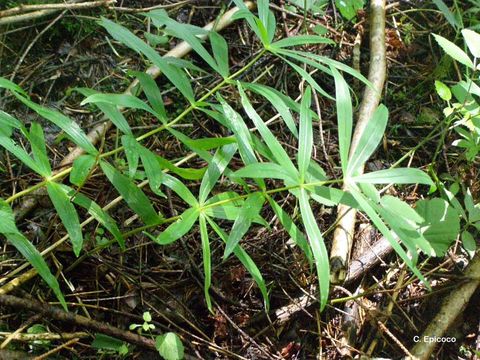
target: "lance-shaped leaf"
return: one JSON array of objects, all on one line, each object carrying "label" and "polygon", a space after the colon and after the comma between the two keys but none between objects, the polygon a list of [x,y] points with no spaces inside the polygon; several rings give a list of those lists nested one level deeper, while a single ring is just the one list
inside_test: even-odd
[{"label": "lance-shaped leaf", "polygon": [[285,168],[288,173],[294,178],[298,177],[298,172],[290,159],[288,155],[279,142],[270,130],[265,124],[253,107],[247,97],[243,89],[239,83],[238,88],[241,98],[241,102],[247,114],[254,123],[262,137],[265,142],[275,158],[277,163]]},{"label": "lance-shaped leaf", "polygon": [[298,151],[298,166],[300,178],[300,182],[303,183],[308,169],[311,161],[311,156],[313,144],[313,138],[312,119],[310,115],[311,97],[311,88],[308,86],[302,98],[301,106],[300,119],[299,148]]},{"label": "lance-shaped leaf", "polygon": [[[125,134],[132,135],[131,129],[127,121],[117,106],[107,102],[102,102],[93,102],[105,115],[121,132]],[[92,89],[86,88],[77,88],[73,89],[80,93],[88,99],[91,96],[97,94],[102,94]],[[81,103],[84,104],[84,102]]]},{"label": "lance-shaped leaf", "polygon": [[15,224],[14,215],[9,205],[5,201],[0,199],[0,234],[3,234],[8,240],[37,271],[42,278],[53,291],[56,296],[65,310],[67,310],[67,306],[59,285],[57,280],[50,271],[47,264],[42,256],[32,243],[22,234],[18,230]]},{"label": "lance-shaped leaf", "polygon": [[47,190],[50,198],[71,240],[73,247],[73,251],[78,258],[83,246],[83,237],[78,214],[67,193],[59,184],[49,181],[47,184]]},{"label": "lance-shaped leaf", "polygon": [[115,239],[118,243],[122,250],[125,250],[125,240],[118,227],[114,219],[94,201],[89,198],[81,193],[75,192],[73,189],[61,184],[59,184],[69,197],[73,197],[72,200],[75,204],[80,206],[87,210],[88,213],[112,234]]},{"label": "lance-shaped leaf", "polygon": [[212,48],[213,53],[217,66],[218,71],[222,77],[227,78],[229,75],[229,63],[228,46],[226,41],[221,35],[214,31],[209,31],[209,37]]},{"label": "lance-shaped leaf", "polygon": [[188,188],[188,187],[184,185],[181,181],[172,176],[168,174],[163,174],[162,183],[165,187],[166,186],[175,192],[179,196],[188,204],[193,207],[199,205],[197,200]]},{"label": "lance-shaped leaf", "polygon": [[400,257],[407,265],[418,278],[430,289],[430,287],[428,283],[424,277],[416,267],[405,251],[398,242],[395,238],[390,230],[385,224],[365,196],[356,189],[352,189],[350,192],[355,199],[358,203],[362,211],[364,211],[370,219],[385,237],[389,242],[392,247]]},{"label": "lance-shaped leaf", "polygon": [[459,47],[450,41],[443,37],[437,34],[433,34],[434,38],[442,49],[450,56],[455,60],[464,65],[474,70],[474,64],[465,52]]},{"label": "lance-shaped leaf", "polygon": [[258,193],[253,193],[247,198],[243,204],[241,209],[234,223],[226,244],[226,246],[223,257],[224,260],[228,258],[250,227],[255,216],[257,216],[262,207],[264,202],[264,198],[262,194]]},{"label": "lance-shaped leaf", "polygon": [[163,231],[156,237],[154,237],[149,234],[147,234],[152,240],[161,245],[165,245],[170,244],[186,234],[192,227],[195,223],[199,216],[199,211],[195,208],[189,208],[183,212],[177,220],[171,224]]},{"label": "lance-shaped leaf", "polygon": [[220,177],[225,170],[228,164],[237,150],[237,144],[230,144],[226,145],[218,150],[213,157],[202,180],[200,187],[199,194],[199,202],[203,204]]},{"label": "lance-shaped leaf", "polygon": [[24,149],[19,146],[10,138],[0,133],[0,145],[11,153],[24,164],[32,170],[38,174],[44,176],[48,176],[48,174],[43,172],[42,168],[32,159]]},{"label": "lance-shaped leaf", "polygon": [[105,161],[101,161],[100,165],[103,171],[109,180],[134,212],[139,215],[143,222],[148,225],[154,225],[159,222],[160,218],[154,209],[148,197],[144,194],[142,190],[138,188],[132,180],[122,174],[112,166]]},{"label": "lance-shaped leaf", "polygon": [[349,88],[343,77],[336,68],[330,66],[335,82],[335,86],[337,118],[338,127],[339,149],[342,170],[343,174],[346,174],[352,134],[353,112]]},{"label": "lance-shaped leaf", "polygon": [[39,167],[42,171],[42,175],[47,177],[51,175],[51,169],[49,159],[47,154],[44,133],[42,128],[40,124],[35,122],[31,124],[30,131],[28,135],[28,139],[30,143],[34,159]]},{"label": "lance-shaped leaf", "polygon": [[211,259],[210,244],[206,222],[206,217],[202,214],[200,214],[199,222],[201,239],[202,247],[202,253],[204,272],[204,293],[207,304],[208,309],[212,312],[212,304],[210,296],[209,291],[211,284]]},{"label": "lance-shaped leaf", "polygon": [[254,163],[247,165],[243,168],[238,170],[233,173],[233,176],[237,177],[256,178],[262,179],[266,178],[279,179],[291,181],[295,181],[295,178],[292,178],[290,174],[281,166],[275,163],[267,162],[262,163]]},{"label": "lance-shaped leaf", "polygon": [[[264,299],[265,306],[267,312],[269,309],[269,303],[268,292],[265,281],[262,276],[257,266],[245,250],[238,244],[233,251],[234,254],[240,261],[247,270],[252,277],[259,288],[261,292]],[[212,220],[208,216],[206,219],[212,228],[222,240],[226,243],[228,238],[227,234]]]},{"label": "lance-shaped leaf", "polygon": [[134,177],[138,167],[140,155],[138,150],[139,144],[133,135],[124,135],[121,137],[121,141],[124,148],[129,170],[128,174],[130,178]]},{"label": "lance-shaped leaf", "polygon": [[162,169],[159,165],[157,157],[153,152],[146,148],[138,144],[138,150],[140,154],[145,171],[147,177],[149,181],[149,185],[152,191],[156,194],[160,196],[166,196],[160,189],[162,183],[163,175],[164,175]]},{"label": "lance-shaped leaf", "polygon": [[190,102],[194,103],[194,95],[189,81],[184,72],[175,66],[171,65],[167,60],[163,58],[151,47],[131,32],[124,27],[116,23],[105,18],[102,18],[99,22],[100,25],[106,29],[113,38],[129,47],[138,53],[145,55],[151,62],[157,66],[160,70],[172,83]]},{"label": "lance-shaped leaf", "polygon": [[71,183],[78,186],[82,186],[85,182],[89,174],[96,163],[96,157],[88,154],[82,155],[75,159],[69,177]]},{"label": "lance-shaped leaf", "polygon": [[353,176],[361,168],[374,152],[380,143],[383,137],[388,120],[388,109],[381,103],[374,113],[372,119],[370,119],[361,135],[356,148],[349,161],[347,169],[347,177]]},{"label": "lance-shaped leaf", "polygon": [[281,48],[298,46],[310,44],[326,44],[335,45],[335,42],[331,39],[316,35],[299,35],[297,36],[292,36],[284,38],[271,44],[271,48],[275,49],[276,48]]},{"label": "lance-shaped leaf", "polygon": [[140,83],[143,90],[147,98],[150,105],[156,113],[160,116],[159,118],[164,124],[168,118],[167,116],[162,96],[159,88],[155,81],[151,76],[144,72],[130,71],[129,73],[136,77]]},{"label": "lance-shaped leaf", "polygon": [[312,266],[313,262],[313,256],[312,251],[309,245],[307,240],[302,232],[298,228],[295,224],[292,219],[282,208],[274,199],[269,196],[268,200],[278,219],[291,238],[294,243],[303,250],[311,266]]},{"label": "lance-shaped leaf", "polygon": [[45,107],[39,105],[29,99],[22,96],[16,93],[13,94],[23,103],[44,118],[56,125],[66,133],[73,142],[88,153],[96,156],[98,152],[92,144],[87,136],[77,123],[61,113],[55,110]]},{"label": "lance-shaped leaf", "polygon": [[294,136],[298,138],[298,131],[292,116],[289,109],[292,105],[291,103],[287,104],[284,97],[279,94],[273,89],[267,86],[259,84],[251,83],[242,83],[242,87],[244,87],[264,97],[270,102],[276,111],[280,114],[286,125]]},{"label": "lance-shaped leaf", "polygon": [[392,183],[397,184],[420,184],[433,185],[433,182],[429,176],[424,172],[419,169],[409,168],[391,168],[372,172],[351,178],[353,182],[359,183],[382,184],[388,184]]},{"label": "lance-shaped leaf", "polygon": [[320,230],[317,224],[309,203],[309,198],[307,192],[301,188],[299,200],[301,213],[305,228],[313,254],[317,271],[320,293],[320,309],[323,310],[327,304],[329,292],[329,273],[330,271],[329,266],[328,253]]}]

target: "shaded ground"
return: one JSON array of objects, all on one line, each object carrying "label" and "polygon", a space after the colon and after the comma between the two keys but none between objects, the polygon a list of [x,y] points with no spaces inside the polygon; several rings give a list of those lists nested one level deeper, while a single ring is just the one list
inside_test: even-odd
[{"label": "shaded ground", "polygon": [[[330,359],[340,358],[344,301],[338,300],[320,316],[316,304],[299,311],[282,323],[266,317],[260,292],[239,262],[232,258],[222,263],[223,244],[212,240],[214,315],[208,312],[204,299],[200,236],[196,231],[170,246],[160,247],[141,234],[128,238],[128,250],[123,254],[115,245],[98,252],[95,247],[104,237],[96,226],[88,226],[86,232],[91,253],[76,260],[69,246],[56,251],[51,266],[61,272],[62,286],[71,310],[126,330],[131,323],[140,323],[143,311],[151,311],[158,332],[173,331],[181,335],[188,353],[194,358],[221,359],[271,359],[275,358],[312,359],[318,355]],[[18,24],[0,29],[0,75],[18,82],[37,102],[60,109],[88,130],[100,117],[90,108],[80,106],[81,96],[70,89],[86,86],[104,92],[122,92],[130,81],[125,70],[143,70],[147,66],[138,56],[112,41],[93,21],[99,14],[114,19],[133,30],[145,30],[147,24],[142,15],[96,9],[80,12],[68,12],[39,37],[40,33],[56,16],[40,19],[34,24]],[[391,115],[383,147],[368,166],[377,169],[389,166],[424,138],[442,117],[442,105],[434,95],[433,82],[435,78],[456,78],[453,66],[443,67],[439,50],[431,47],[430,32],[451,36],[449,25],[432,4],[420,1],[390,4],[387,18],[389,67],[385,101]],[[405,355],[401,346],[409,348],[436,311],[441,296],[451,290],[467,261],[458,246],[445,258],[426,261],[422,270],[429,271],[434,289],[430,294],[399,265],[395,255],[388,256],[380,266],[347,289],[337,288],[332,293],[333,298],[344,297],[361,285],[367,294],[361,301],[362,324],[354,342],[353,355],[369,352],[376,357],[399,358]],[[292,246],[271,212],[261,213],[270,223],[270,228],[255,227],[243,241],[245,248],[259,267],[269,286],[272,310],[291,303],[292,299],[309,292],[316,282],[301,252]],[[335,31],[328,34],[340,47],[320,49],[313,47],[309,49],[351,64],[353,43],[358,32],[363,35],[361,62],[364,73],[368,65],[368,26],[361,16],[356,25],[344,23],[328,4],[323,15],[309,16],[307,23],[322,24]],[[435,156],[436,172],[448,174],[470,184],[476,199],[479,190],[477,169],[466,167],[461,157],[449,151],[447,146],[438,148],[435,138],[414,154],[411,160],[416,167],[427,166]],[[438,347],[437,358],[470,358],[477,338],[479,296],[473,300],[452,332],[458,342]],[[19,226],[41,250],[60,238],[64,231],[46,199]],[[320,98],[324,134],[316,133],[316,158],[331,176],[336,175],[331,163],[338,163],[334,103]],[[284,91],[294,98],[298,95],[299,79],[282,64],[267,58],[244,75],[246,80],[257,79]],[[52,332],[84,331],[45,319],[38,319],[31,313],[0,309],[0,331],[12,332],[19,328],[40,324]],[[192,1],[169,10],[172,18],[202,26],[213,19],[226,5],[220,2]],[[237,66],[254,53],[258,45],[242,23],[238,22],[222,32],[230,46],[230,65]],[[26,170],[14,164],[3,151],[0,155],[2,170],[0,190],[3,199],[35,182]],[[111,354],[101,354],[90,346],[92,339],[86,338],[50,357],[61,359],[116,358]],[[180,125],[193,138],[223,135],[220,126],[195,114]],[[101,175],[94,176],[82,190],[101,204],[106,204],[118,195]],[[150,140],[149,147],[168,159],[181,159],[186,151],[173,137],[163,136]],[[14,292],[21,297],[54,301],[54,296],[36,277]],[[296,16],[276,10],[279,37],[302,26],[302,11]],[[58,163],[68,151],[69,143],[58,138],[58,130],[44,122],[50,146]],[[0,254],[0,273],[4,276],[24,261],[5,243]],[[28,123],[36,117],[2,93],[1,107]],[[41,354],[62,343],[57,341],[34,345],[13,341],[8,349]],[[180,203],[158,197],[146,190],[164,216],[174,216],[183,210]],[[158,125],[150,118],[135,113],[129,116],[130,125],[140,134]],[[426,188],[404,187],[388,190],[412,202],[426,195]],[[140,226],[128,208],[119,205],[111,213],[119,224]],[[171,115],[182,112],[182,101],[165,85],[164,100]],[[336,217],[329,209],[316,208],[316,215],[321,229],[327,229]],[[192,80],[198,92],[210,88],[217,79],[208,73]],[[271,127],[287,149],[296,143],[278,122]],[[155,354],[131,346],[131,358],[145,359],[156,358]],[[133,8],[154,5],[155,1],[125,1],[118,5]],[[278,200],[289,213],[294,213],[295,200],[278,196]],[[105,148],[112,149],[119,139],[114,130],[106,135]],[[327,76],[315,75],[328,92],[334,85]],[[270,108],[256,103],[266,120],[272,114]],[[187,163],[193,167],[205,165],[194,158]],[[221,94],[234,102],[235,93],[225,91]],[[174,43],[157,49],[164,54]],[[117,166],[125,166],[124,160],[118,157]],[[372,241],[380,237],[373,231]],[[201,68],[203,63],[192,55]]]}]

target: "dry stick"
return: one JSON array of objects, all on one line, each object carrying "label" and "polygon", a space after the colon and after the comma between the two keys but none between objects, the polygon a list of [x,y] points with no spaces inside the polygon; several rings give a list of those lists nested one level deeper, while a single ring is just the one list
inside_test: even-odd
[{"label": "dry stick", "polygon": [[[32,193],[32,196],[24,200],[15,210],[15,215],[17,220],[21,219],[27,215],[37,204],[36,196],[43,195],[45,192],[44,188]],[[233,22],[232,18],[235,13],[239,11],[239,7],[234,7],[223,15],[218,21],[212,21],[203,28],[208,31],[212,30],[215,25],[215,30],[220,30],[228,26]],[[90,141],[95,144],[100,140],[101,136],[109,130],[112,124],[107,118],[104,118],[105,121],[96,125],[87,135]],[[184,40],[163,56],[165,57],[182,58],[192,50],[191,46]],[[65,157],[60,164],[60,168],[55,171],[53,175],[57,174],[66,167],[71,165],[75,159],[84,153],[83,149],[77,146],[68,154]],[[125,91],[124,94],[136,94],[141,90],[139,86],[139,82],[136,78]],[[145,72],[155,79],[161,74],[160,69],[156,66],[151,66]],[[254,7],[254,3],[250,1],[244,3],[250,9]],[[199,38],[206,39],[206,35],[200,35]]]},{"label": "dry stick", "polygon": [[116,3],[116,0],[100,0],[96,1],[76,3],[68,3],[46,4],[22,5],[2,11],[0,11],[0,18],[38,10],[72,10],[89,8]]},{"label": "dry stick", "polygon": [[[13,23],[28,21],[32,21],[38,18],[46,16],[61,10],[62,9],[49,9],[47,10],[41,10],[28,13],[19,15],[3,17],[0,17],[0,25],[12,24]],[[70,4],[79,3],[83,1],[84,0],[72,0],[67,3]]]},{"label": "dry stick", "polygon": [[454,322],[467,305],[471,297],[480,284],[480,253],[477,252],[465,271],[466,283],[461,284],[458,288],[451,291],[447,297],[443,301],[439,311],[433,320],[429,324],[420,337],[419,342],[414,346],[410,352],[418,359],[428,359],[439,342],[435,341],[424,341],[424,337],[441,337]]},{"label": "dry stick", "polygon": [[[359,111],[357,124],[352,139],[350,151],[350,158],[351,158],[365,129],[380,101],[383,88],[386,76],[386,56],[385,33],[385,0],[372,0],[370,8],[371,14],[370,20],[371,24],[370,29],[370,50],[371,52],[368,79],[373,85],[373,89],[367,86],[365,89],[361,105]],[[330,257],[331,269],[331,283],[339,283],[345,280],[347,273],[347,265],[353,242],[353,236],[355,224],[356,210],[341,204],[337,208],[337,217],[338,223],[334,233]],[[348,190],[348,186],[344,185],[342,190]],[[359,171],[363,172],[363,168]]]},{"label": "dry stick", "polygon": [[33,300],[23,298],[19,298],[11,295],[0,295],[0,304],[3,306],[17,308],[15,309],[30,310],[39,313],[48,318],[80,326],[84,328],[118,338],[132,344],[138,345],[142,347],[155,350],[155,341],[151,339],[118,328],[105,323],[89,319],[83,316],[64,311],[64,310]]}]

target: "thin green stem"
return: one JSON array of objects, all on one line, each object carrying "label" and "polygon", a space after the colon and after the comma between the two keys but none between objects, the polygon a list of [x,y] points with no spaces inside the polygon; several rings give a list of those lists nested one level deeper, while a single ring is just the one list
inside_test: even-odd
[{"label": "thin green stem", "polygon": [[[226,85],[231,83],[234,79],[246,71],[252,66],[267,52],[263,49],[250,61],[243,67],[223,80],[188,107],[184,111],[171,121],[136,138],[137,141],[141,141],[171,127],[180,121],[191,112],[201,106],[201,103],[217,92]],[[68,167],[60,172],[40,182],[35,185],[20,192],[6,199],[7,204],[23,196],[27,195],[44,186],[49,182],[58,180],[69,174],[73,167]],[[124,150],[123,145],[113,150],[104,153],[99,156],[99,160],[118,153]]]}]

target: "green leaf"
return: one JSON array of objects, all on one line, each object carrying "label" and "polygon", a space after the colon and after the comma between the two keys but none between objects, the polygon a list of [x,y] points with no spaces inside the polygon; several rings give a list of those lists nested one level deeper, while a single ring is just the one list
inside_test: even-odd
[{"label": "green leaf", "polygon": [[83,236],[78,215],[76,210],[65,190],[57,183],[49,181],[47,184],[47,190],[50,198],[62,222],[65,227],[73,245],[73,250],[76,256],[79,256],[83,246]]},{"label": "green leaf", "polygon": [[98,152],[92,144],[87,136],[77,123],[76,123],[66,116],[59,112],[39,105],[28,99],[21,96],[16,93],[14,94],[19,100],[38,114],[56,125],[66,133],[75,144],[90,154],[96,155]]},{"label": "green leaf", "polygon": [[267,197],[268,200],[278,219],[291,238],[294,243],[304,252],[311,266],[313,263],[313,258],[312,251],[304,234],[300,231],[291,218],[282,208],[281,206],[270,197]]},{"label": "green leaf", "polygon": [[[362,211],[364,211],[377,228],[385,237],[389,242],[392,247],[400,257],[405,263],[420,280],[429,288],[430,288],[428,283],[421,273],[416,267],[405,251],[397,241],[390,230],[385,224],[374,209],[367,199],[360,192],[355,189],[351,189],[351,193],[359,205]],[[419,213],[420,217],[423,215]]]},{"label": "green leaf", "polygon": [[240,93],[241,99],[242,104],[247,114],[254,123],[262,137],[271,151],[277,162],[279,164],[284,167],[287,172],[294,178],[298,177],[298,173],[295,167],[286,152],[273,134],[268,128],[253,107],[247,97],[243,89],[239,83],[238,85],[238,89]]},{"label": "green leaf", "polygon": [[229,144],[219,149],[215,154],[211,161],[203,178],[200,186],[199,195],[199,202],[203,204],[220,177],[225,170],[228,164],[237,150],[236,144]]},{"label": "green leaf", "polygon": [[455,241],[460,231],[460,226],[459,215],[455,209],[448,204],[448,202],[440,198],[435,198],[428,200],[421,200],[416,203],[416,211],[425,220],[421,225],[420,231],[429,242],[434,249],[437,256],[443,256],[446,252],[451,244]]},{"label": "green leaf", "polygon": [[[122,133],[132,135],[132,132],[128,123],[122,113],[117,106],[112,104],[108,102],[93,102],[105,115]],[[91,96],[96,95],[102,95],[102,94],[94,90],[87,88],[75,88],[75,90],[79,92],[87,98],[81,103],[84,104],[87,99]]]},{"label": "green leaf", "polygon": [[214,31],[209,31],[209,37],[214,57],[217,64],[218,71],[222,77],[227,78],[229,75],[229,62],[228,47],[227,43],[223,37]]},{"label": "green leaf", "polygon": [[351,180],[357,183],[386,184],[394,183],[395,184],[421,184],[432,185],[434,184],[430,177],[424,172],[418,169],[410,168],[392,168],[390,169],[380,170],[354,177]]},{"label": "green leaf", "polygon": [[360,136],[357,147],[351,157],[347,169],[347,178],[355,175],[375,151],[383,137],[388,120],[388,110],[382,103],[376,110]]},{"label": "green leaf", "polygon": [[267,86],[259,84],[251,83],[242,83],[242,87],[250,90],[264,97],[269,101],[274,108],[281,116],[286,125],[294,136],[298,138],[298,133],[297,128],[294,121],[289,109],[289,105],[285,101],[275,90]]},{"label": "green leaf", "polygon": [[173,173],[185,179],[190,180],[197,180],[201,179],[204,175],[206,170],[205,168],[200,169],[188,168],[184,168],[178,167],[168,160],[164,158],[157,154],[156,153],[156,158],[159,165],[162,169],[168,169]]},{"label": "green leaf", "polygon": [[178,335],[172,332],[169,332],[162,335],[156,337],[155,342],[156,348],[161,356],[166,360],[184,360],[184,347],[181,340]]},{"label": "green leaf", "polygon": [[342,170],[345,175],[347,170],[349,152],[351,143],[353,118],[353,112],[349,88],[343,77],[334,66],[330,66],[335,82],[336,104],[338,128],[339,148]]},{"label": "green leaf", "polygon": [[295,46],[313,44],[326,44],[335,45],[335,42],[330,39],[321,36],[313,35],[299,35],[297,36],[293,36],[282,39],[271,44],[271,47],[276,48],[292,47]]},{"label": "green leaf", "polygon": [[436,80],[435,81],[435,88],[437,93],[441,99],[446,101],[450,101],[452,97],[452,94],[448,86],[443,83],[443,82]]},{"label": "green leaf", "polygon": [[304,189],[301,189],[299,199],[301,215],[313,254],[317,271],[320,293],[320,308],[322,312],[327,303],[329,294],[329,287],[330,283],[329,279],[330,273],[328,253],[320,230],[317,224],[309,203],[309,197],[307,193]]},{"label": "green leaf", "polygon": [[350,193],[332,187],[322,186],[316,186],[312,187],[310,186],[306,186],[306,189],[310,191],[310,195],[312,199],[318,202],[327,206],[335,206],[339,204],[343,204],[353,208],[359,209],[359,205]]},{"label": "green leaf", "polygon": [[138,167],[139,162],[139,158],[140,158],[138,149],[140,145],[134,137],[133,135],[124,135],[121,137],[121,141],[124,148],[128,164],[129,172],[129,177],[132,178],[134,177]]},{"label": "green leaf", "polygon": [[480,58],[480,34],[476,33],[476,32],[469,29],[462,29],[462,34],[469,49],[472,54],[475,58]]},{"label": "green leaf", "polygon": [[180,216],[178,220],[171,224],[162,232],[156,237],[148,236],[157,243],[161,245],[165,245],[170,244],[186,234],[192,227],[196,221],[199,216],[198,209],[193,208],[189,208],[183,212]]},{"label": "green leaf", "polygon": [[143,72],[133,71],[128,72],[136,77],[140,83],[147,98],[150,105],[159,116],[159,120],[163,123],[167,122],[168,117],[165,108],[162,96],[160,90],[155,81],[151,76]]},{"label": "green leaf", "polygon": [[1,110],[0,111],[0,135],[8,138],[11,137],[14,128],[19,129],[21,129],[22,133],[26,134],[26,131],[22,123],[9,114]]},{"label": "green leaf", "polygon": [[28,95],[21,87],[7,79],[2,77],[0,77],[0,88],[4,88],[16,93],[17,93],[25,97],[28,97]]},{"label": "green leaf", "polygon": [[245,201],[241,208],[237,218],[236,218],[229,236],[227,241],[223,257],[223,260],[226,260],[233,251],[250,227],[254,218],[255,218],[261,209],[264,202],[264,198],[262,194],[258,193],[252,193]]},{"label": "green leaf", "polygon": [[184,200],[188,204],[193,207],[198,205],[197,199],[193,195],[190,191],[187,186],[186,186],[179,180],[172,176],[168,174],[163,174],[162,185],[166,186],[172,190]]},{"label": "green leaf", "polygon": [[212,312],[213,309],[209,291],[211,284],[211,262],[210,243],[207,228],[205,216],[202,214],[200,214],[199,221],[200,231],[202,246],[202,253],[204,272],[204,294],[207,304],[208,309]]},{"label": "green leaf", "polygon": [[18,159],[32,170],[38,174],[45,176],[49,176],[45,173],[44,175],[43,171],[37,164],[28,154],[25,150],[16,144],[11,138],[7,137],[0,133],[0,145],[10,152]]},{"label": "green leaf", "polygon": [[[269,301],[267,288],[264,280],[258,268],[255,263],[244,249],[238,244],[233,251],[235,255],[240,261],[250,274],[259,288],[263,296],[266,310],[267,312],[269,309]],[[212,220],[207,216],[207,220],[212,228],[223,241],[227,244],[227,236],[223,230]]]},{"label": "green leaf", "polygon": [[[156,117],[160,119],[162,116],[156,112],[149,106],[144,102],[138,98],[132,95],[126,94],[112,94],[96,93],[89,96],[81,102],[81,106],[89,103],[100,104],[107,104],[125,108],[138,109],[143,110],[150,113]],[[120,128],[123,132],[127,134],[131,134],[131,130],[128,128],[123,130]]]},{"label": "green leaf", "polygon": [[256,178],[269,178],[280,179],[284,180],[295,181],[287,171],[281,166],[277,164],[269,162],[262,163],[253,163],[248,165],[241,169],[234,172],[233,176],[237,177]]},{"label": "green leaf", "polygon": [[125,240],[118,227],[114,219],[94,201],[82,194],[76,192],[72,189],[64,185],[60,185],[70,198],[73,196],[73,202],[77,205],[82,207],[106,229],[110,232],[118,243],[122,250],[125,250]]},{"label": "green leaf", "polygon": [[473,63],[465,52],[459,47],[445,38],[437,34],[433,34],[434,38],[442,49],[451,57],[455,60],[464,65],[472,69],[474,69]]},{"label": "green leaf", "polygon": [[161,167],[158,166],[159,164],[156,156],[153,152],[146,148],[138,144],[138,148],[142,161],[145,171],[147,177],[149,181],[149,185],[152,191],[157,195],[162,196],[166,195],[161,191],[160,192],[160,187],[162,184],[163,173]]},{"label": "green leaf", "polygon": [[197,36],[206,34],[206,30],[189,24],[180,23],[168,17],[167,12],[163,9],[159,9],[143,14],[152,19],[155,26],[160,27],[165,26],[165,31],[170,34],[188,43],[192,48],[211,68],[219,73],[221,73],[220,69],[216,62],[210,54],[201,43],[201,42]]},{"label": "green leaf", "polygon": [[124,346],[124,342],[122,340],[99,333],[96,333],[93,341],[91,345],[93,349],[97,349],[112,350],[119,352],[121,351],[122,346]]},{"label": "green leaf", "polygon": [[347,20],[351,20],[356,17],[358,11],[364,8],[364,1],[362,0],[335,0],[335,4],[337,8],[340,12],[343,17]]},{"label": "green leaf", "polygon": [[233,132],[237,141],[240,155],[245,164],[249,164],[256,163],[257,161],[252,145],[252,137],[250,132],[242,117],[235,111],[233,109],[224,99],[219,96],[218,98],[222,106],[222,109],[225,115],[225,119],[228,121],[228,126]]},{"label": "green leaf", "polygon": [[65,310],[67,310],[67,305],[64,298],[57,280],[50,271],[47,264],[42,256],[39,252],[24,235],[19,232],[16,226],[13,212],[8,204],[4,200],[0,199],[0,217],[3,221],[0,221],[0,233],[4,235],[8,240],[22,255],[38,272],[42,278],[53,291],[59,301]]},{"label": "green leaf", "polygon": [[184,72],[168,63],[168,61],[160,56],[155,50],[131,32],[122,26],[105,18],[101,18],[99,24],[106,29],[113,38],[129,47],[138,53],[145,55],[172,83],[191,103],[195,102],[193,91],[189,81]]},{"label": "green leaf", "polygon": [[313,138],[312,119],[310,115],[311,97],[311,88],[307,87],[303,95],[301,103],[300,122],[299,142],[298,157],[298,164],[300,179],[301,182],[304,182],[306,174],[310,164],[313,144]]},{"label": "green leaf", "polygon": [[459,17],[457,13],[453,13],[448,7],[443,0],[433,0],[433,2],[437,7],[443,14],[447,20],[454,29],[458,29],[463,27],[462,21],[460,15]]},{"label": "green leaf", "polygon": [[480,221],[480,204],[475,205],[474,202],[471,192],[469,188],[468,187],[465,193],[464,198],[465,207],[468,213],[468,220],[471,224],[475,222]]},{"label": "green leaf", "polygon": [[45,139],[44,135],[43,130],[40,124],[33,122],[30,128],[30,132],[28,136],[28,140],[30,141],[31,147],[33,154],[34,159],[39,167],[42,171],[42,175],[46,177],[51,176],[51,169],[49,160],[46,149]]},{"label": "green leaf", "polygon": [[112,166],[105,161],[101,161],[100,165],[103,171],[109,180],[124,199],[132,210],[139,215],[143,222],[148,225],[154,225],[159,222],[160,218],[154,209],[147,196],[135,184],[131,179],[123,175]]},{"label": "green leaf", "polygon": [[464,230],[461,235],[462,242],[464,249],[468,251],[469,252],[475,252],[477,248],[477,244],[474,238],[471,233],[465,230]]},{"label": "green leaf", "polygon": [[96,163],[96,157],[88,154],[82,155],[75,159],[69,177],[71,183],[78,186],[82,186],[85,182],[92,169]]}]

